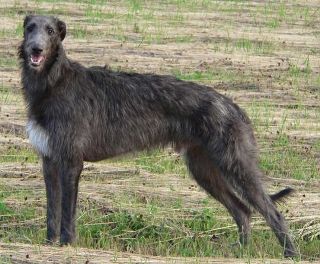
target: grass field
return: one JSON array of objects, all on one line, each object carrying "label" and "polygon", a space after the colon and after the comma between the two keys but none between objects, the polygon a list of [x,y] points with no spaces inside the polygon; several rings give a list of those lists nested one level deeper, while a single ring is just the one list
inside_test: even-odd
[{"label": "grass field", "polygon": [[320,261],[320,42],[320,2],[315,0],[264,1],[156,0],[152,1],[132,0],[109,1],[95,0],[38,0],[34,1],[0,0],[1,25],[0,30],[0,263],[41,263],[53,258],[58,263],[107,263],[111,262],[194,263],[284,263],[282,250],[273,234],[259,215],[254,214],[252,238],[247,249],[235,244],[238,236],[236,226],[224,208],[198,187],[188,174],[181,157],[169,148],[135,154],[97,163],[86,163],[81,182],[78,216],[78,241],[75,250],[43,246],[45,235],[45,191],[38,157],[29,145],[24,130],[26,118],[20,83],[20,76],[16,52],[23,33],[22,24],[25,13],[56,15],[67,23],[67,36],[64,43],[68,56],[88,66],[109,64],[112,69],[174,75],[179,78],[209,85],[231,98],[245,109],[253,122],[260,150],[260,165],[266,176],[264,180],[270,193],[289,185],[297,190],[287,203],[278,205],[288,221],[300,254],[296,262],[310,261],[316,263]]}]

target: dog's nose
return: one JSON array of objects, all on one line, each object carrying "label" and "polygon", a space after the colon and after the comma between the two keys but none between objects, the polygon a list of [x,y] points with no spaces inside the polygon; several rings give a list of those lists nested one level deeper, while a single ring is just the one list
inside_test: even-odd
[{"label": "dog's nose", "polygon": [[32,46],[32,51],[37,54],[39,54],[44,50],[40,48],[41,47],[35,46],[33,48]]}]

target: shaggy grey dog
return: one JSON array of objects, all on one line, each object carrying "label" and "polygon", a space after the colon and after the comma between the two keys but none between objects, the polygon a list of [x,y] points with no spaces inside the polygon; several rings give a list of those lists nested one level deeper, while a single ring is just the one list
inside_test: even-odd
[{"label": "shaggy grey dog", "polygon": [[295,249],[283,217],[275,207],[274,201],[288,195],[293,189],[287,188],[274,195],[267,195],[261,183],[261,172],[258,167],[256,144],[250,120],[244,112],[229,99],[209,87],[189,82],[182,81],[170,76],[117,72],[101,67],[87,68],[67,58],[62,45],[66,32],[66,24],[54,17],[36,16],[26,16],[24,23],[24,38],[19,50],[21,61],[23,91],[28,107],[28,120],[27,130],[31,143],[38,151],[42,158],[47,197],[47,238],[50,243],[60,238],[61,245],[71,243],[75,240],[75,218],[79,177],[83,167],[83,161],[97,161],[133,151],[171,144],[185,153],[187,164],[194,178],[205,190],[226,207],[238,225],[241,242],[246,243],[250,232],[251,206],[263,215],[284,248],[284,256],[295,256]]}]

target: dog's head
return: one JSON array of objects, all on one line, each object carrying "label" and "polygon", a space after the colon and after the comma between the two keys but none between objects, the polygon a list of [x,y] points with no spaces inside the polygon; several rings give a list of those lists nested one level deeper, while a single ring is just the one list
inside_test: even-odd
[{"label": "dog's head", "polygon": [[24,24],[23,23],[24,31],[24,38],[22,43],[19,49],[19,54],[20,58],[24,61],[24,64],[35,70],[39,72],[43,70],[46,64],[55,59],[55,57],[58,53],[59,48],[61,47],[61,43],[65,37],[66,33],[66,24],[62,21],[54,17],[38,16],[30,15],[25,17]]}]

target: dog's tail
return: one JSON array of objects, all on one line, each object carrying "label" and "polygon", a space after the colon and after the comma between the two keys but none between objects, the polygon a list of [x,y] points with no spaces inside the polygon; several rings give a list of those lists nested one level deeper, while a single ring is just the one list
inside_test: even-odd
[{"label": "dog's tail", "polygon": [[290,187],[288,187],[274,194],[270,195],[270,199],[271,198],[273,202],[282,202],[287,196],[291,195],[294,191],[294,189]]}]

